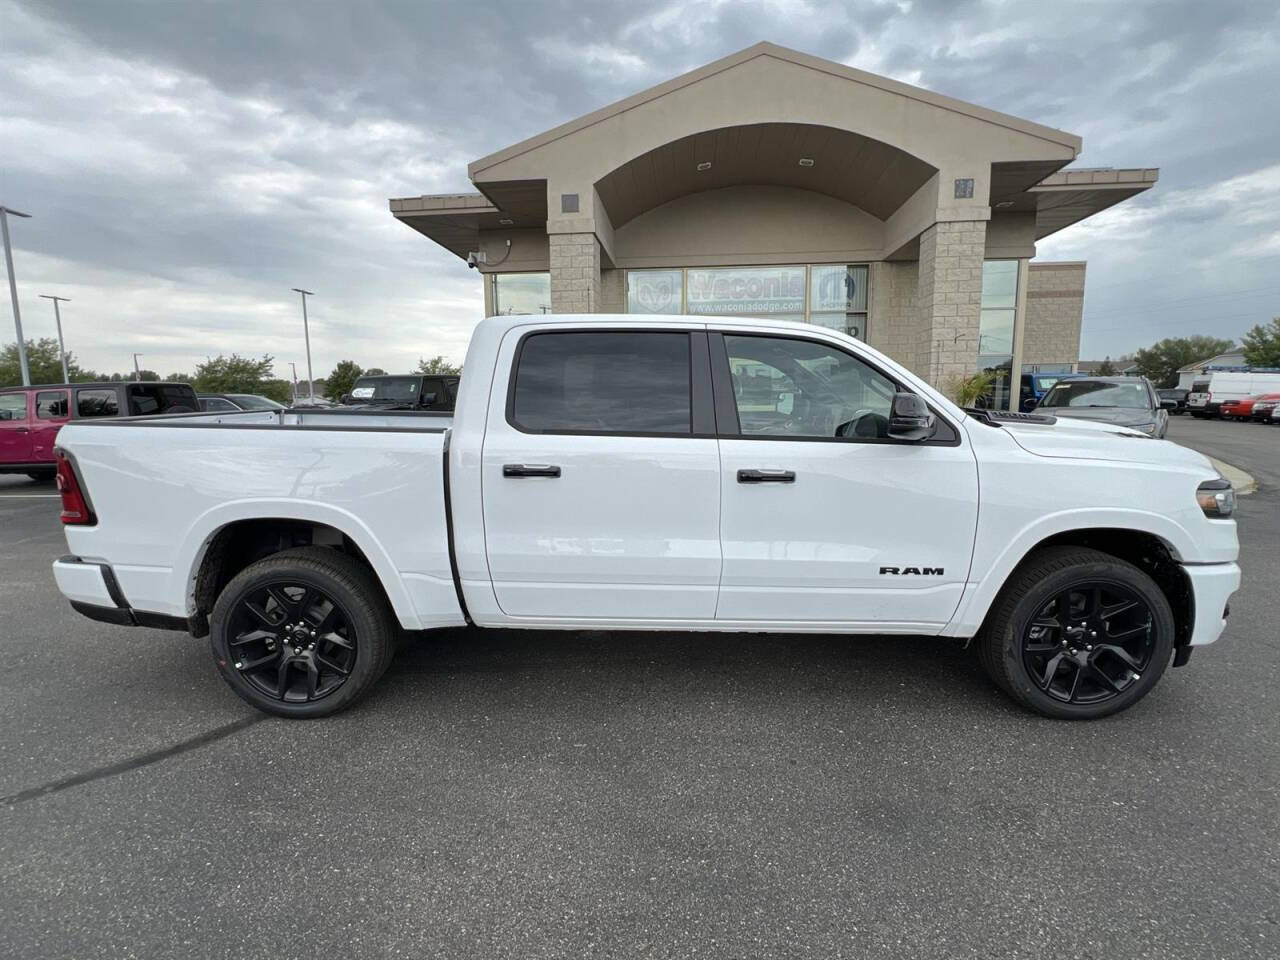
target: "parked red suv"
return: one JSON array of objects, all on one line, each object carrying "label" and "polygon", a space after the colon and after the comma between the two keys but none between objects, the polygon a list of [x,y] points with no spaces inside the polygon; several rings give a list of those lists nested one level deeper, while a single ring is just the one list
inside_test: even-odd
[{"label": "parked red suv", "polygon": [[196,395],[191,385],[165,382],[107,382],[48,385],[29,387],[0,388],[0,473],[26,473],[34,479],[51,479],[55,474],[54,442],[61,426],[71,420],[101,417],[136,416],[161,413],[188,413],[200,410]]}]

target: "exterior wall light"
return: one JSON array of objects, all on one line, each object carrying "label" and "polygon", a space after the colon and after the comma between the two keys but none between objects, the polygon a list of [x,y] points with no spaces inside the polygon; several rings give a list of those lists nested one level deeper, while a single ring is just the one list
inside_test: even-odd
[{"label": "exterior wall light", "polygon": [[800,158],[798,162],[800,167],[813,167],[815,163],[814,159],[805,157],[806,158]]},{"label": "exterior wall light", "polygon": [[509,226],[513,224],[513,220],[510,218],[502,218],[498,221],[501,226]]},{"label": "exterior wall light", "polygon": [[1010,207],[1014,205],[1014,200],[1003,200],[998,202],[994,205],[998,208],[1005,208]]},{"label": "exterior wall light", "polygon": [[704,172],[710,169],[713,164],[709,161],[699,162],[696,166],[696,170],[699,172]]}]

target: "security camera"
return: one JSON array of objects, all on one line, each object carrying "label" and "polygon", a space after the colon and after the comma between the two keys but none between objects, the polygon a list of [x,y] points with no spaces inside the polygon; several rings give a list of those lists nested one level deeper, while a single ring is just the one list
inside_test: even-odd
[{"label": "security camera", "polygon": [[479,265],[487,262],[487,256],[485,252],[481,251],[473,251],[468,253],[466,260],[468,267],[474,269]]}]

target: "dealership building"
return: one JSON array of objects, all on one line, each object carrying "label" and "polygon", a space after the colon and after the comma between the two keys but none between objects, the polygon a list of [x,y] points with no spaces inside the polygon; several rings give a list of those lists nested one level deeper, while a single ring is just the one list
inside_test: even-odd
[{"label": "dealership building", "polygon": [[391,199],[392,215],[481,270],[486,314],[620,313],[758,316],[802,321],[847,330],[941,387],[982,369],[999,371],[998,403],[1009,403],[1009,373],[1015,370],[1070,371],[1078,361],[1086,263],[1034,261],[1037,241],[1155,185],[1157,169],[1071,168],[1083,145],[1079,136],[763,42],[477,160],[467,168],[476,193]]}]

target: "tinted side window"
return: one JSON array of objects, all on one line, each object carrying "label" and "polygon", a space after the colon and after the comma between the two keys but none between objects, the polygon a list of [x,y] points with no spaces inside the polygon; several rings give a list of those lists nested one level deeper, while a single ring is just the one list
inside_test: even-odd
[{"label": "tinted side window", "polygon": [[119,416],[119,406],[116,391],[109,389],[85,389],[76,391],[76,403],[77,415],[82,418],[105,417]]},{"label": "tinted side window", "polygon": [[67,395],[64,391],[52,391],[50,392],[41,392],[36,395],[36,411],[38,419],[62,419],[69,415]]},{"label": "tinted side window", "polygon": [[512,423],[528,431],[684,434],[691,433],[691,370],[689,339],[686,333],[648,332],[554,332],[529,335],[519,350],[510,414]]},{"label": "tinted side window", "polygon": [[130,411],[131,415],[143,415],[155,413],[167,413],[194,412],[199,410],[199,405],[192,389],[188,385],[161,383],[131,384],[128,388]]},{"label": "tinted side window", "polygon": [[26,419],[27,402],[25,393],[11,393],[9,394],[0,394],[0,409],[9,415],[4,419],[21,420]]},{"label": "tinted side window", "polygon": [[743,435],[827,438],[884,438],[888,436],[888,418],[896,385],[861,360],[834,347],[807,340],[725,334],[725,341],[741,429]]}]

